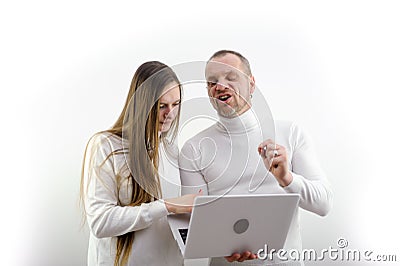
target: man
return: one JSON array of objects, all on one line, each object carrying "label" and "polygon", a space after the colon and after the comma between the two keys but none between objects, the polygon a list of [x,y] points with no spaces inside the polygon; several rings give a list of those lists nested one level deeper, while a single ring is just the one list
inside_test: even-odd
[{"label": "man", "polygon": [[[326,178],[317,161],[309,139],[299,127],[292,122],[275,121],[275,142],[271,139],[261,139],[265,130],[258,124],[259,118],[255,115],[252,104],[252,95],[255,90],[255,80],[251,72],[250,65],[247,59],[235,51],[222,50],[215,53],[207,62],[205,73],[209,97],[213,107],[217,110],[219,121],[187,141],[182,148],[179,160],[183,194],[192,193],[201,189],[207,194],[213,195],[263,193],[296,193],[300,195],[299,207],[322,216],[329,212],[333,195]],[[211,265],[232,265],[229,263],[235,261],[241,265],[264,265],[280,262],[257,259],[255,255],[247,252],[223,258],[211,258]],[[289,231],[285,245],[285,250],[302,249],[297,210]],[[301,265],[304,263],[286,261],[277,265]],[[259,164],[261,158],[264,163]]]}]

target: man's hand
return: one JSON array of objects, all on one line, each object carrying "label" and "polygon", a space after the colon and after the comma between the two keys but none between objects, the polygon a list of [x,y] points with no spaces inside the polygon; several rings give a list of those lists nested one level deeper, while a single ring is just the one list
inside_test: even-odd
[{"label": "man's hand", "polygon": [[241,254],[239,253],[235,253],[230,256],[226,256],[225,259],[229,262],[233,262],[235,261],[242,262],[246,260],[252,260],[257,258],[257,255],[250,252],[251,251],[246,251]]},{"label": "man's hand", "polygon": [[286,150],[285,147],[279,145],[274,143],[270,138],[260,144],[258,147],[258,152],[261,156],[267,169],[274,175],[280,185],[280,186],[284,187],[288,185],[292,182],[293,178],[288,166]]}]

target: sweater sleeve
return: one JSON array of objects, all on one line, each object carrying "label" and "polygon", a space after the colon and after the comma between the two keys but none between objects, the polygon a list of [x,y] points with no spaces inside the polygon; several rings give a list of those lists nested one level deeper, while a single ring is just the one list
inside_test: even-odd
[{"label": "sweater sleeve", "polygon": [[331,208],[333,197],[333,193],[324,172],[320,167],[311,141],[308,135],[297,126],[293,124],[291,127],[291,138],[290,142],[293,150],[292,163],[292,172],[293,180],[288,186],[284,187],[284,190],[289,193],[298,193],[300,196],[300,201],[299,205],[304,209],[322,216],[326,216]]},{"label": "sweater sleeve", "polygon": [[89,227],[94,236],[100,238],[118,236],[129,232],[143,229],[150,226],[156,220],[168,214],[165,204],[159,200],[148,203],[144,203],[139,206],[120,206],[118,196],[118,190],[114,160],[115,156],[109,156],[113,150],[112,145],[108,137],[100,134],[95,136],[90,140],[86,151],[84,173],[84,198],[86,215]]},{"label": "sweater sleeve", "polygon": [[202,173],[201,162],[201,156],[200,151],[196,151],[192,144],[188,140],[183,146],[179,155],[179,163],[181,182],[182,187],[181,190],[181,195],[191,194],[198,193],[200,189],[203,191],[203,195],[208,195],[208,189],[207,184],[204,178]]}]

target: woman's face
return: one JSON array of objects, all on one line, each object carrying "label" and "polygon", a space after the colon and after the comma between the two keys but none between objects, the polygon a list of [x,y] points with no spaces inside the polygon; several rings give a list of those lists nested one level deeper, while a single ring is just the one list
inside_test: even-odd
[{"label": "woman's face", "polygon": [[159,100],[160,103],[159,108],[159,114],[160,132],[167,132],[170,128],[172,123],[176,117],[177,113],[178,113],[179,107],[181,101],[180,94],[180,90],[178,84],[173,82],[168,84],[164,90],[164,92]]}]

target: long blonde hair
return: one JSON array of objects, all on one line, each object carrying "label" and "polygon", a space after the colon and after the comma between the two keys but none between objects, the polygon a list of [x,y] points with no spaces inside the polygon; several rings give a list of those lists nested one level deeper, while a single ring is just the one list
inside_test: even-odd
[{"label": "long blonde hair", "polygon": [[[109,129],[102,132],[107,132],[119,136],[125,144],[122,149],[112,151],[106,158],[103,163],[111,157],[117,154],[124,154],[130,174],[128,178],[132,187],[132,193],[130,206],[135,206],[153,201],[162,197],[158,172],[158,150],[160,141],[165,142],[167,136],[171,141],[175,138],[178,132],[178,123],[180,115],[180,105],[178,110],[177,115],[168,132],[159,135],[159,99],[168,85],[173,82],[179,85],[180,93],[182,97],[182,89],[179,81],[176,75],[172,69],[163,63],[156,61],[150,61],[141,65],[136,71],[133,77],[128,95],[123,109],[119,117],[113,126]],[[114,262],[114,266],[126,265],[133,245],[134,236],[134,232],[130,232],[117,237],[116,256]],[[80,190],[81,203],[84,208],[84,197],[85,193],[84,182],[84,173],[85,159],[84,159],[82,171]],[[117,184],[122,176],[116,176]]]}]

